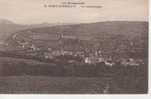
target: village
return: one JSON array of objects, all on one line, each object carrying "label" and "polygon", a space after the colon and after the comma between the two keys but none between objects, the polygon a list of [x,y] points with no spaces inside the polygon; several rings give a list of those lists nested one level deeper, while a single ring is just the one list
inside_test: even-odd
[{"label": "village", "polygon": [[[41,60],[53,61],[65,63],[75,64],[77,63],[82,64],[95,65],[100,63],[105,65],[106,66],[112,67],[120,64],[122,66],[139,66],[144,65],[144,60],[140,58],[136,58],[125,56],[112,55],[106,51],[106,52],[102,50],[101,46],[95,47],[86,43],[85,42],[86,40],[86,42],[92,38],[89,37],[83,36],[79,36],[81,37],[80,39],[78,37],[70,35],[65,35],[57,33],[60,35],[49,35],[47,34],[43,35],[39,35],[40,33],[39,34],[28,31],[26,34],[27,35],[13,35],[12,38],[16,43],[16,45],[17,45],[15,49],[17,49],[16,53],[20,53],[17,55],[23,55],[29,57],[35,57]],[[83,41],[81,39],[85,40],[83,44]],[[4,44],[7,46],[8,46],[8,44]]]},{"label": "village", "polygon": [[[110,56],[104,55],[101,50],[98,50],[94,51],[96,50],[90,51],[92,52],[86,50],[80,51],[72,51],[61,49],[56,49],[48,48],[44,50],[41,49],[36,47],[36,46],[32,44],[33,45],[29,46],[31,51],[33,52],[28,55],[31,55],[41,58],[48,60],[59,60],[59,57],[62,57],[63,60],[60,59],[60,61],[63,61],[69,63],[74,63],[72,64],[77,63],[92,64],[94,65],[99,63],[103,63],[107,66],[111,66],[110,67],[114,66],[118,63],[119,63],[123,66],[139,66],[144,64],[143,60],[141,59],[136,59],[128,57],[126,58],[121,58],[116,60],[114,59]],[[25,48],[25,46],[23,46],[21,47]],[[36,54],[33,54],[34,53]]]},{"label": "village", "polygon": [[63,51],[52,51],[50,52],[45,52],[44,54],[44,58],[47,59],[52,59],[56,57],[57,56],[64,56],[65,59],[67,57],[65,56],[70,56],[74,57],[72,59],[68,59],[67,62],[71,63],[78,62],[79,60],[75,58],[77,57],[81,59],[80,62],[87,64],[92,64],[103,63],[107,66],[111,66],[109,67],[115,66],[117,62],[120,62],[121,65],[126,66],[141,66],[139,65],[143,64],[143,60],[139,59],[135,59],[131,58],[124,59],[124,58],[120,60],[114,61],[113,60],[111,57],[106,58],[105,59],[101,53],[98,53],[102,51],[97,52],[97,51],[94,53],[89,53],[85,54],[85,52],[79,52]]}]

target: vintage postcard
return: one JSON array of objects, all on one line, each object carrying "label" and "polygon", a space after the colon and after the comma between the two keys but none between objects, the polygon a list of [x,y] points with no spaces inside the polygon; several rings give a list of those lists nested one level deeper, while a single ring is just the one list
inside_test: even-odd
[{"label": "vintage postcard", "polygon": [[147,94],[148,92],[148,4],[149,0],[0,0],[0,94]]}]

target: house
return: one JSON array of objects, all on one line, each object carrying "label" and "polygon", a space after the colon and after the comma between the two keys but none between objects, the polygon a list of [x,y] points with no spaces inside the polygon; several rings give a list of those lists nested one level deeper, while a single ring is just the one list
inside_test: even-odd
[{"label": "house", "polygon": [[51,53],[47,52],[45,52],[44,55],[45,59],[53,59],[54,57]]},{"label": "house", "polygon": [[130,59],[123,59],[121,63],[122,65],[127,66],[139,66],[139,62],[136,60],[132,58],[128,58]]},{"label": "house", "polygon": [[61,51],[59,50],[54,50],[54,52],[53,50],[51,54],[54,56],[58,56],[62,55]]},{"label": "house", "polygon": [[107,61],[109,60],[105,61],[105,65],[108,66],[112,67],[113,65],[114,67],[115,63],[111,61]]},{"label": "house", "polygon": [[98,57],[98,62],[101,63],[99,62],[104,62],[105,61],[103,57]]},{"label": "house", "polygon": [[128,63],[128,65],[133,66],[139,66],[139,63],[135,60],[133,58],[129,58]]},{"label": "house", "polygon": [[104,62],[104,59],[102,57],[98,57],[93,56],[89,57],[85,57],[85,60],[84,58],[85,63],[90,64],[95,64],[100,62]]},{"label": "house", "polygon": [[92,62],[90,58],[88,57],[86,57],[84,61],[86,64],[91,64]]}]

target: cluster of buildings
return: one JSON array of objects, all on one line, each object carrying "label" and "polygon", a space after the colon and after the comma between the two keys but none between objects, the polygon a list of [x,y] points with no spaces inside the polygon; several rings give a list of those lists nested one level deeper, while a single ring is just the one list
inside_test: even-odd
[{"label": "cluster of buildings", "polygon": [[[103,63],[107,66],[111,66],[111,67],[115,65],[117,61],[120,61],[120,65],[121,64],[124,66],[138,66],[141,64],[143,64],[143,60],[139,59],[127,58],[120,58],[120,56],[118,60],[116,60],[116,61],[112,59],[113,58],[109,55],[102,55],[107,53],[103,53],[100,48],[95,49],[91,48],[91,50],[88,48],[79,48],[81,47],[80,44],[77,44],[78,42],[77,37],[71,36],[61,35],[58,37],[57,35],[53,36],[51,36],[51,41],[50,41],[50,37],[49,35],[39,36],[36,34],[37,35],[32,35],[32,37],[33,41],[29,41],[27,37],[26,40],[19,40],[19,37],[15,35],[13,38],[14,39],[15,39],[17,43],[18,43],[21,48],[31,50],[31,54],[36,53],[37,57],[40,57],[48,60],[50,59],[54,59],[58,56],[68,56],[77,57],[82,59],[82,61],[80,61],[81,62],[86,64],[90,64]],[[79,61],[79,60],[68,59],[67,61],[75,61],[79,62]],[[69,44],[63,44],[62,41],[63,40],[65,41]],[[49,44],[46,44],[46,40],[49,40],[48,43]],[[46,47],[40,47],[38,46],[43,46],[45,44]],[[75,46],[73,43],[75,42],[76,42]],[[43,44],[43,40],[45,40],[44,42]],[[73,41],[74,42],[72,43],[71,41]],[[70,40],[68,41],[65,40]],[[37,43],[39,44],[34,44]],[[109,57],[104,57],[107,56]],[[25,39],[24,37],[23,39]],[[71,45],[70,43],[71,42]]]},{"label": "cluster of buildings", "polygon": [[[26,42],[22,42],[21,44],[20,42],[20,47],[22,47],[24,49],[28,49],[29,53],[25,53],[28,55],[35,56],[43,59],[50,60],[55,60],[56,58],[56,57],[60,56],[64,57],[69,56],[75,57],[76,58],[68,59],[67,58],[66,62],[71,62],[75,63],[75,62],[87,64],[93,64],[93,65],[95,64],[102,63],[106,66],[111,66],[109,67],[116,66],[116,63],[119,62],[123,66],[141,66],[139,65],[144,64],[144,61],[142,59],[126,58],[118,57],[120,58],[116,60],[111,57],[108,55],[103,55],[107,53],[103,53],[101,50],[97,50],[89,51],[87,49],[83,50],[73,50],[75,51],[70,50],[66,50],[59,48],[61,49],[55,49],[48,47],[44,49],[40,48],[33,44]],[[65,60],[61,60],[59,61],[63,61]],[[104,57],[107,56],[109,57]],[[80,59],[77,59],[78,58]]]},{"label": "cluster of buildings", "polygon": [[126,58],[119,58],[119,60],[116,60],[116,61],[111,58],[113,57],[109,57],[107,58],[103,57],[103,53],[100,52],[102,51],[97,51],[93,53],[87,53],[83,51],[72,52],[72,51],[56,50],[51,50],[50,52],[50,47],[48,52],[44,52],[44,54],[43,54],[45,59],[53,59],[57,56],[65,56],[63,57],[68,56],[77,57],[82,59],[82,61],[76,60],[76,58],[74,59],[69,59],[66,61],[71,62],[69,61],[79,62],[87,64],[93,64],[104,63],[104,65],[109,66],[111,67],[116,65],[117,62],[121,62],[119,63],[123,66],[141,66],[139,65],[144,64],[143,60],[142,59]]}]

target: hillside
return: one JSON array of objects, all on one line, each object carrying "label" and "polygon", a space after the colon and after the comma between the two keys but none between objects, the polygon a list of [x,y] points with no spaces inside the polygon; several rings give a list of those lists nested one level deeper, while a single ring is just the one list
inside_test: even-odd
[{"label": "hillside", "polygon": [[44,27],[49,27],[47,26],[51,27],[49,26],[61,25],[58,23],[52,23],[54,24],[48,23],[35,24],[27,25],[17,24],[11,21],[4,19],[0,19],[0,41],[3,41],[7,39],[5,38],[7,38],[14,33],[18,31],[25,30],[26,29],[30,29]]},{"label": "hillside", "polygon": [[112,22],[102,22],[86,24],[66,25],[47,27],[37,28],[31,29],[27,29],[22,31],[18,31],[8,38],[8,42],[10,46],[17,47],[21,45],[16,42],[28,43],[29,45],[28,46],[34,45],[37,47],[44,49],[52,48],[59,49],[63,47],[66,50],[77,50],[75,51],[88,49],[91,50],[95,50],[100,49],[105,55],[112,56],[117,56],[115,57],[123,56],[128,57],[126,56],[141,57],[147,57],[148,37],[148,23],[146,22],[134,22],[118,21],[114,21]]}]

